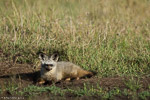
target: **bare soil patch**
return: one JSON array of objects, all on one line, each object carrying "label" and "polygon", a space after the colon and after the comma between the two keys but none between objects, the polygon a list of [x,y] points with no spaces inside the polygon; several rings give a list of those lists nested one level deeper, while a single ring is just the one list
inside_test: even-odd
[{"label": "bare soil patch", "polygon": [[[36,85],[36,82],[39,77],[40,73],[40,69],[35,71],[35,70],[32,69],[32,65],[26,64],[14,64],[10,62],[0,62],[0,83],[1,87],[3,84],[11,83],[12,82],[17,84],[21,84],[21,87],[19,88],[23,88],[29,85]],[[79,88],[83,88],[85,83],[92,85],[95,89],[98,86],[102,87],[108,90],[114,88],[114,87],[118,87],[122,89],[127,88],[125,84],[125,82],[129,80],[129,78],[125,77],[118,77],[120,76],[112,77],[100,78],[96,76],[94,76],[90,78],[85,78],[78,80],[73,80],[69,82],[62,81],[62,82],[56,84],[56,86],[57,86],[63,89],[68,88],[75,89]],[[95,99],[99,99],[101,97],[93,96],[91,97],[87,96],[77,97],[74,95],[70,93],[66,93],[64,98],[73,99],[89,100],[93,98]],[[141,78],[140,82],[145,90],[146,88],[147,90],[149,83],[150,85],[150,78],[148,77],[145,77]],[[58,99],[62,97],[60,96],[54,96],[50,94],[44,94],[43,92],[42,96],[43,98],[48,99],[49,97],[58,98]],[[4,95],[9,95],[9,92],[8,94],[7,91],[2,94]],[[38,99],[41,97],[41,96],[34,97]],[[128,99],[125,97],[116,97],[119,98],[123,98]]]}]

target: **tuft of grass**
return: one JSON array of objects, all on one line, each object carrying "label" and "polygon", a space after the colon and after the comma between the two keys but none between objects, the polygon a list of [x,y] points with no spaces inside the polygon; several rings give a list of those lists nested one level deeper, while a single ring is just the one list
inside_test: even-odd
[{"label": "tuft of grass", "polygon": [[150,91],[144,91],[139,94],[139,98],[142,100],[146,100],[146,99],[150,98]]},{"label": "tuft of grass", "polygon": [[143,86],[139,83],[139,79],[137,79],[137,80],[132,77],[132,78],[125,82],[126,87],[133,91],[137,91]]},{"label": "tuft of grass", "polygon": [[22,95],[29,96],[40,94],[43,92],[49,92],[53,94],[53,95],[57,95],[58,94],[62,96],[64,95],[65,91],[66,90],[62,90],[62,89],[55,86],[53,86],[47,87],[49,86],[45,87],[40,87],[32,85],[29,86],[18,92],[18,93]]},{"label": "tuft of grass", "polygon": [[80,97],[85,95],[88,96],[92,96],[96,95],[97,96],[101,96],[102,90],[103,89],[99,87],[98,89],[93,87],[94,86],[92,86],[88,84],[84,83],[84,87],[83,88],[73,89],[69,89],[68,87],[67,92],[68,94],[68,92]]}]

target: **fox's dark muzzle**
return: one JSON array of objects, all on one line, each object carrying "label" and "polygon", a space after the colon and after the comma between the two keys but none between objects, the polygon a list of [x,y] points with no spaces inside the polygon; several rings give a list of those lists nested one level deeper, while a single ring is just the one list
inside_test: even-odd
[{"label": "fox's dark muzzle", "polygon": [[44,68],[48,71],[52,70],[52,68],[46,67]]}]

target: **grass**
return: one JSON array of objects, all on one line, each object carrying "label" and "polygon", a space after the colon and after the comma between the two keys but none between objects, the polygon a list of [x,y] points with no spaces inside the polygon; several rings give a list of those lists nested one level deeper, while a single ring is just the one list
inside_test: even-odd
[{"label": "grass", "polygon": [[86,69],[97,70],[102,77],[118,75],[121,76],[126,75],[149,74],[149,60],[150,56],[149,51],[150,51],[149,38],[149,20],[150,22],[148,11],[144,13],[144,10],[148,9],[149,5],[148,1],[131,1],[127,2],[118,0],[114,2],[102,1],[100,2],[96,0],[93,2],[90,0],[87,3],[85,0],[81,1],[71,0],[73,1],[64,1],[57,0],[57,2],[51,2],[47,0],[42,1],[38,0],[38,1],[25,0],[21,1],[17,0],[11,1],[11,2],[3,0],[1,3],[1,14],[0,18],[1,26],[0,32],[1,32],[0,42],[2,43],[0,47],[4,53],[9,59],[19,63],[27,63],[34,64],[37,62],[38,58],[36,54],[41,51],[48,53],[52,53],[56,51],[60,52],[60,60],[68,60],[77,64],[81,66]]},{"label": "grass", "polygon": [[[147,9],[150,9],[150,4],[149,0],[111,0],[113,1],[105,0],[40,0],[0,0],[0,49],[7,60],[13,61],[15,63],[25,63],[36,65],[39,60],[37,53],[41,51],[50,54],[57,51],[60,55],[60,60],[70,61],[79,65],[84,69],[89,70],[96,71],[98,77],[123,76],[133,76],[140,77],[145,75],[149,76],[150,70],[150,27],[150,11]],[[141,88],[138,84],[133,82],[133,88],[130,82],[127,84],[132,91],[135,88]],[[140,98],[144,98],[150,93],[144,92],[140,94]],[[83,93],[76,92],[80,94],[88,94],[86,90],[82,89]],[[112,92],[104,96],[109,98]],[[39,88],[43,91],[48,91],[43,88]],[[27,90],[29,89],[34,86],[29,86]],[[6,59],[1,58],[0,60],[3,61]],[[114,93],[120,90],[116,90]],[[73,91],[73,93],[77,93]]]},{"label": "grass", "polygon": [[[132,90],[134,88],[124,89],[123,90],[117,87],[115,87],[110,90],[108,90],[99,86],[97,87],[91,86],[93,85],[87,84],[85,83],[83,87],[81,88],[73,89],[69,88],[63,89],[54,85],[41,87],[41,86],[30,85],[26,87],[21,89],[21,87],[19,90],[18,86],[14,85],[11,86],[5,85],[6,87],[5,93],[6,91],[8,92],[12,95],[14,95],[14,97],[19,95],[20,98],[32,99],[36,97],[37,96],[42,96],[46,94],[47,96],[47,97],[52,98],[56,96],[57,97],[59,96],[64,97],[69,94],[70,95],[72,95],[72,97],[80,97],[85,96],[85,95],[90,97],[92,96],[96,96],[100,99],[117,99],[117,97],[126,97],[128,99],[136,99],[145,100],[149,98],[150,96],[150,92],[149,90],[145,90],[140,92],[137,94],[137,92]],[[52,97],[49,95],[51,92]],[[136,89],[135,87],[134,89]],[[43,94],[44,92],[45,94]]]}]

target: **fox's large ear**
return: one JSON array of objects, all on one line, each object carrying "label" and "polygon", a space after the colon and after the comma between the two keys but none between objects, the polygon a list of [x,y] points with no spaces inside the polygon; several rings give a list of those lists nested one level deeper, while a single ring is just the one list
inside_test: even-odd
[{"label": "fox's large ear", "polygon": [[51,58],[53,60],[57,62],[59,57],[57,53],[56,53],[52,55]]},{"label": "fox's large ear", "polygon": [[49,57],[43,53],[39,53],[39,57],[41,61],[43,61],[47,59]]}]

